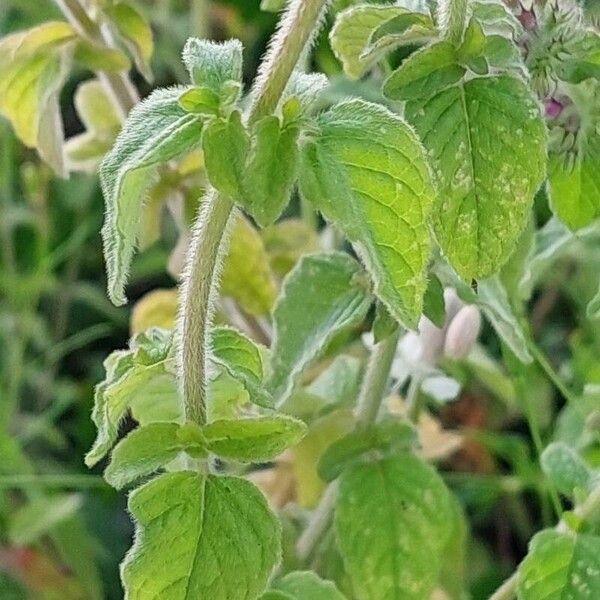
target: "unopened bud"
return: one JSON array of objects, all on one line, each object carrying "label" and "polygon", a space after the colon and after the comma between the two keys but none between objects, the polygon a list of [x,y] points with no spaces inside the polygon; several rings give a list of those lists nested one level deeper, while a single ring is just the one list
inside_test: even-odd
[{"label": "unopened bud", "polygon": [[444,346],[444,355],[450,358],[458,360],[466,357],[469,353],[476,341],[479,335],[481,327],[481,316],[478,308],[473,305],[463,306],[450,323],[447,330]]}]

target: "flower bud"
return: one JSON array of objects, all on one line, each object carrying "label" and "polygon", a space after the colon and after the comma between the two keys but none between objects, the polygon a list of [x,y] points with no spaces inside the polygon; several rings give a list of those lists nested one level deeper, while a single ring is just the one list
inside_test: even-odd
[{"label": "flower bud", "polygon": [[457,360],[464,358],[468,355],[479,335],[481,327],[481,316],[478,308],[473,305],[463,306],[449,324],[444,345],[444,356]]}]

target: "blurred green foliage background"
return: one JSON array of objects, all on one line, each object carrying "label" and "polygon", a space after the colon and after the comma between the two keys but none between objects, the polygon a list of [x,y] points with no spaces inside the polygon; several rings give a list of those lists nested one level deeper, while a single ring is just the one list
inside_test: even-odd
[{"label": "blurred green foliage background", "polygon": [[[94,385],[104,377],[102,362],[114,349],[126,347],[131,332],[130,319],[134,302],[155,288],[173,288],[176,282],[165,269],[178,234],[174,221],[164,218],[160,237],[136,258],[128,289],[129,307],[117,309],[108,302],[100,236],[104,207],[96,176],[72,174],[68,180],[56,179],[34,152],[21,145],[7,122],[0,119],[0,595],[3,600],[30,598],[45,600],[116,599],[122,596],[117,567],[130,543],[132,528],[125,510],[126,497],[105,484],[97,467],[91,474],[82,463],[95,435],[90,417]],[[446,366],[464,386],[460,399],[438,411],[442,424],[463,430],[466,440],[459,454],[446,464],[446,477],[465,505],[473,528],[468,554],[470,592],[473,598],[485,598],[523,555],[529,538],[540,526],[552,524],[554,518],[534,457],[534,445],[515,400],[515,387],[495,361],[501,352],[491,330],[485,329],[482,341],[489,361]],[[600,322],[585,319],[585,308],[597,285],[598,246],[596,242],[565,251],[550,271],[546,270],[530,303],[529,322],[544,351],[586,408],[579,414],[563,410],[564,400],[534,366],[527,372],[529,391],[543,436],[575,441],[583,435],[585,418],[597,404],[600,381]],[[143,97],[154,87],[170,85],[186,79],[179,55],[187,36],[208,36],[215,39],[239,38],[245,46],[245,80],[250,83],[278,17],[261,9],[259,0],[153,0],[135,4],[151,24],[156,44],[151,66],[155,79],[151,86],[135,70],[131,76]],[[0,0],[0,37],[62,16],[51,0]],[[343,79],[327,40],[328,23],[317,42],[312,67],[332,77],[331,97],[348,91],[379,99],[378,85],[367,81],[351,84]],[[67,139],[84,130],[73,104],[75,88],[92,74],[74,70],[60,96]],[[546,199],[540,196],[536,209],[540,224],[548,219]],[[600,455],[597,445],[589,451],[589,461],[598,467]],[[347,0],[334,3],[337,10],[353,3]],[[558,416],[556,433],[552,422]]]}]

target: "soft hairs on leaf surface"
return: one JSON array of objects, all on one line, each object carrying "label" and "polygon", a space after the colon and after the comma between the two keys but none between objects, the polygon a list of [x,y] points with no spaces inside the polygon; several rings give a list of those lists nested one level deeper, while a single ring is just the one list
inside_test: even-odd
[{"label": "soft hairs on leaf surface", "polygon": [[318,117],[315,133],[307,138],[301,153],[300,191],[327,218],[341,227],[363,260],[374,282],[375,293],[386,306],[394,318],[408,327],[415,327],[421,314],[423,297],[427,285],[425,271],[430,253],[429,216],[435,197],[435,191],[423,148],[414,132],[401,118],[382,106],[359,100],[351,100],[337,105]]},{"label": "soft hairs on leaf surface", "polygon": [[204,442],[200,428],[195,423],[187,423],[183,426],[178,423],[157,422],[148,424],[132,431],[122,440],[117,445],[112,452],[110,464],[105,471],[104,476],[108,483],[118,489],[139,478],[151,474],[176,458],[180,452],[186,451],[193,456],[204,455]]},{"label": "soft hairs on leaf surface", "polygon": [[264,589],[281,553],[281,533],[279,521],[270,510],[261,492],[248,481],[233,477],[203,476],[195,472],[184,471],[163,475],[140,488],[130,495],[128,506],[136,522],[135,542],[121,567],[126,600],[254,600]]},{"label": "soft hairs on leaf surface", "polygon": [[266,385],[280,406],[293,391],[296,380],[305,368],[322,353],[335,334],[363,321],[371,301],[363,271],[358,263],[347,254],[337,252],[304,256],[286,276],[273,314],[274,332],[270,364],[270,375]]},{"label": "soft hairs on leaf surface", "polygon": [[406,13],[406,9],[400,6],[376,6],[365,4],[351,7],[340,13],[330,33],[331,47],[336,56],[342,63],[345,71],[350,78],[357,79],[382,56],[379,52],[371,56],[365,56],[365,51],[368,47],[371,36],[378,27],[396,16]]},{"label": "soft hairs on leaf surface", "polygon": [[203,427],[203,432],[208,450],[221,457],[237,460],[243,462],[263,462],[274,459],[286,448],[294,445],[300,441],[306,432],[306,427],[302,421],[294,418],[282,415],[259,417],[231,420],[227,419],[216,420]]},{"label": "soft hairs on leaf surface", "polygon": [[193,149],[199,145],[203,121],[196,115],[188,113],[179,106],[178,98],[186,88],[179,87],[155,91],[132,110],[112,150],[105,158],[100,168],[100,180],[106,203],[106,217],[102,231],[108,275],[108,290],[111,300],[116,304],[125,304],[124,287],[141,225],[140,211],[143,205],[144,194],[154,179],[156,167]]},{"label": "soft hairs on leaf surface", "polygon": [[543,181],[546,161],[546,135],[537,100],[518,77],[506,74],[463,80],[464,68],[458,65],[455,50],[448,42],[440,42],[411,55],[385,83],[384,92],[390,99],[406,101],[405,113],[408,121],[414,125],[433,161],[441,188],[437,208],[433,214],[433,225],[442,250],[459,274],[466,280],[486,277],[496,272],[509,257],[527,222],[535,193]]},{"label": "soft hairs on leaf surface", "polygon": [[227,81],[241,81],[242,75],[243,48],[240,41],[233,39],[222,42],[216,42],[194,38],[189,38],[184,47],[182,55],[184,63],[194,84],[200,86],[206,86],[219,94]]},{"label": "soft hairs on leaf surface", "polygon": [[379,461],[355,465],[347,469],[341,476],[339,497],[335,508],[335,530],[341,554],[358,600],[427,600],[436,584],[442,560],[443,551],[451,533],[453,511],[448,490],[440,477],[433,468],[415,456],[406,453]]}]

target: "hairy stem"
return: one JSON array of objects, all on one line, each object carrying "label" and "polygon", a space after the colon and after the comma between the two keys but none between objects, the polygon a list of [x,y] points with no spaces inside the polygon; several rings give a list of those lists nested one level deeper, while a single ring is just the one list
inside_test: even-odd
[{"label": "hairy stem", "polygon": [[439,6],[439,16],[440,26],[446,38],[458,45],[462,40],[466,24],[469,5],[469,0],[443,0]]},{"label": "hairy stem", "polygon": [[[106,47],[115,47],[109,34],[90,18],[86,10],[79,0],[55,0],[55,2],[66,18],[76,31],[83,37],[96,44]],[[139,95],[130,80],[126,72],[118,73],[98,72],[96,74],[124,121],[131,108],[139,101]]]},{"label": "hairy stem", "polygon": [[[357,403],[356,416],[357,429],[365,428],[376,420],[383,399],[387,390],[392,363],[398,343],[400,332],[399,330],[376,345],[370,356]],[[327,488],[313,514],[310,522],[298,540],[296,548],[298,560],[305,564],[329,527],[335,505],[338,488],[338,484],[335,480]]]},{"label": "hairy stem", "polygon": [[[596,516],[600,511],[600,485],[597,485],[588,496],[585,501],[575,508],[573,512],[580,519],[584,521],[588,520]],[[518,570],[513,575],[504,582],[492,595],[489,600],[511,600],[516,597],[516,593],[519,581]],[[563,532],[569,531],[569,526],[565,520],[561,520],[556,527],[556,531]]]},{"label": "hairy stem", "polygon": [[[206,391],[207,353],[212,312],[212,295],[217,288],[219,258],[225,251],[226,230],[233,210],[233,201],[211,190],[204,201],[189,248],[182,294],[182,308],[179,327],[180,363],[180,375],[186,418],[201,424],[206,421]],[[291,0],[281,20],[280,28],[273,38],[270,49],[260,69],[252,95],[253,101],[247,119],[250,124],[275,110],[287,83],[305,47],[309,43],[328,0]]]}]

